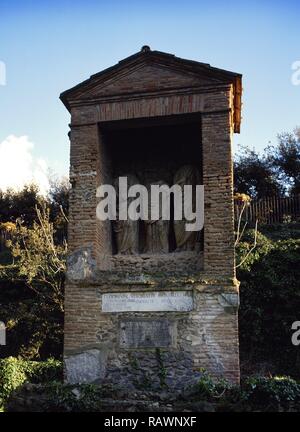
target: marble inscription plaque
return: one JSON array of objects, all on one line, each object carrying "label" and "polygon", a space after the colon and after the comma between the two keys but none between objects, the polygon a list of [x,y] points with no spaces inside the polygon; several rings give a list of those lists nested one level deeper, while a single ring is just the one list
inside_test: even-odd
[{"label": "marble inscription plaque", "polygon": [[152,312],[161,311],[180,311],[178,312],[191,311],[193,308],[193,296],[191,291],[160,291],[162,292],[153,291],[151,292],[138,292],[116,293],[107,293],[102,295],[102,312],[137,312],[154,311]]},{"label": "marble inscription plaque", "polygon": [[176,339],[176,322],[163,319],[157,320],[125,320],[120,323],[120,348],[160,348],[174,346]]}]

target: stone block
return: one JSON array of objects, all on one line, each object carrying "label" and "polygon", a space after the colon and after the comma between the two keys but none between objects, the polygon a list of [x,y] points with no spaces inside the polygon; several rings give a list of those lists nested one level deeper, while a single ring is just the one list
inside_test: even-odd
[{"label": "stone block", "polygon": [[80,383],[94,383],[104,377],[105,371],[106,359],[106,355],[103,351],[96,349],[91,349],[84,352],[69,356],[65,357],[65,371],[67,382],[71,384]]},{"label": "stone block", "polygon": [[176,333],[177,331],[176,322],[165,319],[151,320],[141,320],[138,319],[134,320],[125,320],[120,322],[120,348],[163,348],[175,346],[176,342]]}]

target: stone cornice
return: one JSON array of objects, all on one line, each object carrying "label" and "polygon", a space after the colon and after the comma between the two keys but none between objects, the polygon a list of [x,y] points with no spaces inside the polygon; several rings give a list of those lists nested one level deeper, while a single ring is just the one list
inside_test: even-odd
[{"label": "stone cornice", "polygon": [[125,93],[117,95],[105,96],[94,98],[87,98],[83,97],[69,100],[69,104],[71,109],[74,107],[87,106],[98,104],[102,104],[116,102],[125,102],[134,100],[158,98],[170,96],[189,95],[196,94],[217,93],[221,91],[230,91],[232,87],[232,84],[216,84],[207,86],[208,85],[193,87],[181,88],[174,88],[161,91],[133,92]]}]

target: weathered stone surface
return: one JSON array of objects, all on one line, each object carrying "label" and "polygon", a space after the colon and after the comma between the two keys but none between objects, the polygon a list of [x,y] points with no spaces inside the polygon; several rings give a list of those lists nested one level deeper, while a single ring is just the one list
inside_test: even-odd
[{"label": "weathered stone surface", "polygon": [[122,271],[130,273],[135,273],[139,272],[142,273],[146,272],[151,273],[155,272],[160,274],[168,272],[178,276],[181,272],[200,273],[203,269],[203,251],[181,251],[183,252],[178,252],[159,254],[148,254],[144,253],[136,256],[128,255],[123,255],[117,254],[110,257],[112,268],[118,271]]},{"label": "weathered stone surface", "polygon": [[191,311],[193,308],[193,296],[191,291],[164,291],[158,292],[156,292],[114,293],[103,294],[102,299],[102,312],[134,312],[157,311]]},{"label": "weathered stone surface", "polygon": [[218,296],[219,303],[224,307],[224,309],[230,313],[234,313],[239,307],[239,294],[237,293],[223,293]]},{"label": "weathered stone surface", "polygon": [[81,281],[92,278],[94,272],[95,266],[95,262],[92,256],[91,248],[80,248],[68,256],[67,267],[67,276],[68,280],[73,281]]},{"label": "weathered stone surface", "polygon": [[176,322],[171,322],[167,319],[151,320],[129,320],[121,321],[120,326],[120,348],[162,348],[175,346],[176,340]]},{"label": "weathered stone surface", "polygon": [[92,349],[85,352],[76,354],[72,356],[65,357],[65,366],[66,378],[68,382],[72,384],[81,383],[91,383],[96,382],[100,379],[104,377],[105,371],[106,360],[106,356],[104,352],[96,349]]}]

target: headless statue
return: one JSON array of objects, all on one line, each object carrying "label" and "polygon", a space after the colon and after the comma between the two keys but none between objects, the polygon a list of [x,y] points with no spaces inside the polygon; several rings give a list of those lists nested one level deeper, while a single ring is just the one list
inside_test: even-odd
[{"label": "headless statue", "polygon": [[[156,254],[169,253],[169,220],[162,220],[162,205],[159,206],[159,212],[157,220],[151,220],[150,201],[149,203],[149,219],[145,223],[146,234],[145,249],[146,253]],[[154,184],[161,186],[166,185],[163,181],[159,181]],[[148,188],[149,192],[151,189],[151,185]],[[150,192],[148,195],[150,199]],[[162,191],[162,196],[164,193]]]},{"label": "headless statue", "polygon": [[[174,220],[174,227],[176,243],[176,251],[187,251],[194,250],[199,239],[199,232],[195,231],[186,231],[185,227],[186,223],[191,223],[191,221],[187,221],[184,217],[184,211],[182,220]],[[180,185],[182,189],[182,194],[184,191],[184,185],[193,185],[193,191],[192,195],[193,199],[192,208],[195,212],[195,193],[196,189],[195,186],[200,182],[200,176],[198,170],[194,167],[190,165],[185,165],[179,169],[175,174],[174,179],[174,184]],[[182,202],[182,209],[183,207],[183,200]]]},{"label": "headless statue", "polygon": [[[120,192],[118,189],[118,179],[114,182],[117,193],[117,215],[116,220],[113,224],[113,228],[116,235],[117,253],[126,255],[137,254],[139,249],[138,245],[139,235],[139,226],[138,222],[127,218],[127,220],[119,220],[119,202],[126,202],[126,197],[120,196]],[[127,177],[127,181],[128,189],[132,186],[139,183],[138,179],[133,175],[129,174]],[[127,212],[130,204],[134,199],[129,197],[127,201]]]}]

